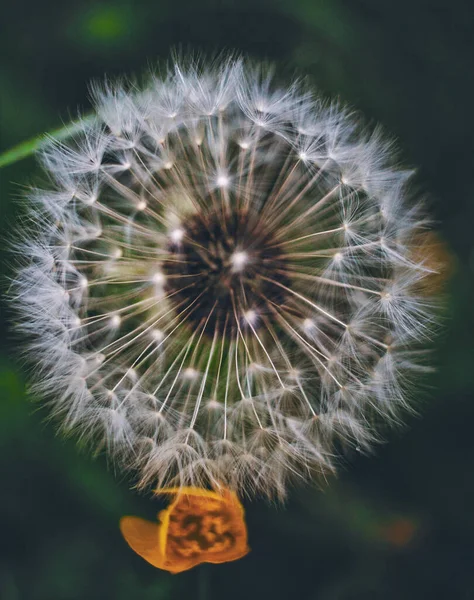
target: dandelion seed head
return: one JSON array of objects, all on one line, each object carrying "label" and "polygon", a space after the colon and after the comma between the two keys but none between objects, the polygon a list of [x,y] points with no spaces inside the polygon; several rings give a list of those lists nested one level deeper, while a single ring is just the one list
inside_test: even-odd
[{"label": "dandelion seed head", "polygon": [[43,151],[43,163],[53,182],[52,189],[31,191],[31,230],[25,230],[16,250],[22,259],[11,298],[19,312],[19,328],[30,341],[29,352],[36,367],[35,391],[44,395],[63,428],[107,451],[120,467],[135,470],[141,486],[223,486],[240,493],[284,496],[290,479],[309,478],[334,471],[336,447],[366,448],[377,439],[377,422],[397,422],[409,405],[410,378],[425,370],[423,352],[434,325],[433,297],[424,281],[434,274],[422,237],[428,223],[421,203],[409,193],[410,172],[399,169],[392,142],[386,142],[379,129],[368,131],[357,115],[337,103],[326,103],[296,82],[285,88],[276,85],[269,70],[232,57],[208,65],[198,60],[173,64],[163,77],[154,76],[143,90],[109,83],[94,90],[96,112],[68,142],[53,142]]}]

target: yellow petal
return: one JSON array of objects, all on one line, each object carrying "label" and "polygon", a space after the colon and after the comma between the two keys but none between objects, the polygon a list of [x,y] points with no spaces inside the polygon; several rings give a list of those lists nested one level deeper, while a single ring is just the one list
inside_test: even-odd
[{"label": "yellow petal", "polygon": [[248,553],[247,534],[243,507],[234,492],[224,489],[218,492],[200,488],[187,487],[157,490],[157,493],[175,495],[175,499],[166,510],[159,512],[160,526],[135,517],[124,517],[121,522],[121,530],[128,544],[141,556],[156,567],[176,573],[189,569],[203,562],[220,563],[236,560]]}]

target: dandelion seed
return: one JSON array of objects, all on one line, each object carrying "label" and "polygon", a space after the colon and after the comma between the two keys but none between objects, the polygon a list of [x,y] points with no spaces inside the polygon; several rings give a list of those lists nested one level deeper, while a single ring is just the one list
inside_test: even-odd
[{"label": "dandelion seed", "polygon": [[152,338],[153,339],[158,342],[164,341],[163,340],[165,336],[164,332],[159,329],[155,329],[157,328],[151,330],[150,334]]},{"label": "dandelion seed", "polygon": [[326,104],[296,83],[281,89],[265,69],[231,57],[206,67],[200,61],[173,65],[163,79],[153,78],[143,90],[110,85],[95,89],[96,117],[86,121],[69,143],[50,143],[42,155],[54,189],[32,192],[32,230],[23,232],[17,251],[22,260],[11,294],[37,375],[34,390],[46,398],[65,432],[74,432],[98,448],[105,448],[120,467],[136,471],[141,486],[211,488],[222,486],[234,493],[284,496],[290,479],[315,477],[335,469],[335,449],[350,446],[364,450],[377,438],[377,421],[397,422],[409,403],[410,380],[424,370],[423,353],[434,324],[434,296],[433,259],[425,249],[427,222],[421,203],[409,195],[409,172],[398,169],[392,142],[386,142],[378,129],[368,133],[357,116],[335,102]]},{"label": "dandelion seed", "polygon": [[185,233],[183,229],[173,229],[175,230],[171,231],[170,236],[171,240],[176,244],[180,243],[181,242],[183,238]]},{"label": "dandelion seed", "polygon": [[121,322],[121,318],[120,315],[114,314],[110,319],[110,323],[112,327],[117,328],[119,327]]},{"label": "dandelion seed", "polygon": [[230,257],[230,261],[232,265],[234,271],[242,271],[249,260],[248,254],[245,252],[239,251],[241,252],[234,252]]},{"label": "dandelion seed", "polygon": [[229,187],[230,181],[229,177],[223,174],[219,176],[218,175],[216,182],[218,187],[225,188]]},{"label": "dandelion seed", "polygon": [[153,273],[152,279],[153,283],[158,286],[160,286],[164,285],[166,281],[165,277],[162,272],[158,272],[154,274]]}]

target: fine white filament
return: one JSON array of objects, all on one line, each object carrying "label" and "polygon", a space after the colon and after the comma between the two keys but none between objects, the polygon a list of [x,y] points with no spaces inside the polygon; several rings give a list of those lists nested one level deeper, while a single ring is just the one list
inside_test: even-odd
[{"label": "fine white filament", "polygon": [[163,77],[152,76],[143,89],[110,83],[94,90],[96,113],[68,143],[51,142],[42,155],[53,189],[31,191],[30,225],[16,249],[22,260],[12,293],[35,372],[34,390],[49,404],[63,431],[74,433],[99,451],[105,449],[119,467],[138,472],[140,485],[224,485],[242,493],[284,496],[289,478],[310,478],[333,469],[335,455],[347,444],[366,449],[375,438],[374,428],[379,421],[397,421],[406,401],[412,374],[422,369],[423,341],[431,330],[432,308],[418,285],[430,270],[413,250],[413,241],[427,223],[420,205],[408,197],[407,182],[411,173],[396,167],[391,146],[378,129],[366,132],[354,114],[337,104],[324,103],[297,82],[284,89],[276,86],[268,69],[231,57],[205,66],[198,61],[176,62]]}]

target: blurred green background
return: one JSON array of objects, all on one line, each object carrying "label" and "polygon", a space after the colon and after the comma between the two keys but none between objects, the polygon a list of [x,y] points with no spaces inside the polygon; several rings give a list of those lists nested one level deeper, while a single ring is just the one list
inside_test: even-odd
[{"label": "blurred green background", "polygon": [[[241,561],[219,566],[206,565],[176,576],[156,570],[130,551],[118,532],[118,519],[125,513],[152,517],[162,506],[158,501],[136,495],[105,461],[79,454],[73,444],[57,438],[24,394],[24,373],[15,358],[16,347],[8,327],[8,311],[2,310],[0,338],[0,596],[1,600],[164,599],[228,600],[265,598],[319,600],[474,600],[474,226],[474,7],[471,1],[455,0],[202,0],[131,0],[101,1],[17,0],[4,6],[0,39],[3,68],[0,76],[1,150],[59,125],[89,107],[87,82],[105,75],[141,73],[176,46],[205,50],[238,49],[254,57],[275,60],[281,69],[309,74],[324,94],[336,95],[363,111],[369,119],[379,121],[399,138],[407,163],[420,166],[418,181],[433,197],[432,207],[442,238],[450,248],[452,268],[444,334],[437,339],[433,358],[438,370],[428,378],[428,393],[419,398],[419,417],[411,417],[405,430],[388,432],[387,441],[372,457],[354,456],[327,488],[294,488],[285,507],[256,502],[246,504],[252,553]],[[35,159],[30,158],[1,170],[1,240],[9,236],[25,186],[38,175]],[[10,260],[6,254],[1,268],[8,277]]]}]

